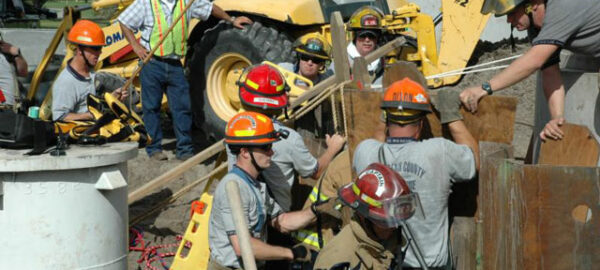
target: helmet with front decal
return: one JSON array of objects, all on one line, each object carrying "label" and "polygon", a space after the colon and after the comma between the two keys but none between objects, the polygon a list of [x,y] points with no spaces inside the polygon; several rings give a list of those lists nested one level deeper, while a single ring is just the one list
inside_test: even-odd
[{"label": "helmet with front decal", "polygon": [[403,125],[415,122],[426,116],[428,113],[432,112],[429,96],[422,85],[408,78],[403,79],[395,82],[386,89],[383,100],[380,107],[384,110],[386,117],[386,121]]},{"label": "helmet with front decal", "polygon": [[242,103],[249,106],[262,109],[278,110],[288,106],[288,101],[287,92],[288,88],[286,84],[284,76],[275,68],[266,64],[259,64],[247,68],[238,81],[239,91],[239,96]]}]

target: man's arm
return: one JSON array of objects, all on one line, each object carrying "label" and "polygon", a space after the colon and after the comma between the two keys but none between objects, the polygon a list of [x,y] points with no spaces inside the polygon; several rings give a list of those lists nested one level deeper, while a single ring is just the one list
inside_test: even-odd
[{"label": "man's arm", "polygon": [[466,126],[462,120],[452,122],[448,123],[448,127],[451,134],[454,140],[457,144],[464,145],[468,146],[473,152],[475,161],[475,167],[478,172],[480,167],[479,152],[478,143],[466,127]]},{"label": "man's arm", "polygon": [[[533,46],[523,55],[510,64],[507,68],[492,78],[489,83],[493,91],[498,91],[515,84],[526,78],[537,70],[541,68],[544,64],[559,47],[557,45],[543,44]],[[465,89],[460,95],[461,101],[469,111],[474,112],[477,110],[478,101],[487,94],[480,86],[476,86]]]},{"label": "man's arm", "polygon": [[330,135],[326,134],[326,142],[327,148],[325,152],[319,157],[318,162],[318,169],[311,177],[317,180],[322,174],[335,156],[343,147],[345,143],[345,138],[338,134]]},{"label": "man's arm", "polygon": [[93,119],[93,115],[89,112],[84,112],[86,113],[68,113],[64,116],[62,120],[64,121],[83,120],[91,120]]},{"label": "man's arm", "polygon": [[291,212],[284,213],[271,220],[271,226],[283,233],[289,233],[303,228],[314,222],[317,218],[310,208],[307,208],[302,210]]},{"label": "man's arm", "polygon": [[138,57],[142,60],[146,58],[149,52],[136,40],[134,32],[129,28],[125,25],[119,21],[120,27],[125,37]]},{"label": "man's arm", "polygon": [[[270,245],[260,240],[250,236],[250,243],[256,260],[293,260],[293,254],[291,249],[277,246]],[[237,235],[230,235],[229,238],[235,253],[237,257],[241,256],[241,252]]]},{"label": "man's arm", "polygon": [[245,24],[249,24],[254,23],[250,19],[244,16],[236,17],[232,17],[225,12],[222,8],[215,4],[213,4],[211,12],[211,15],[231,23],[234,27],[241,29],[243,29]]},{"label": "man's arm", "polygon": [[16,66],[16,72],[17,76],[19,76],[24,77],[28,75],[27,64],[26,60],[25,59],[21,54],[21,52],[19,48],[9,43],[2,41],[0,41],[0,51],[3,53],[12,55],[14,58],[15,68]]},{"label": "man's arm", "polygon": [[548,103],[551,119],[545,126],[539,135],[542,140],[548,139],[546,138],[558,139],[562,139],[563,135],[564,135],[560,127],[564,122],[564,109],[565,91],[558,63],[549,67],[545,68],[542,72],[543,89]]}]

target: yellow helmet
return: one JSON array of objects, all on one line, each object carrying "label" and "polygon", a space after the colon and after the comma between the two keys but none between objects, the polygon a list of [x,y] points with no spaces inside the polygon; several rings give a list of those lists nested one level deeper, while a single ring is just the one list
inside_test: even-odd
[{"label": "yellow helmet", "polygon": [[483,14],[487,14],[492,13],[496,16],[502,16],[508,14],[518,6],[527,1],[525,0],[485,0],[482,7],[481,12]]},{"label": "yellow helmet", "polygon": [[324,36],[317,32],[312,32],[314,33],[309,33],[302,36],[295,41],[293,46],[295,51],[302,54],[308,55],[319,58],[328,61],[330,60],[331,45],[327,41]]},{"label": "yellow helmet", "polygon": [[366,29],[381,30],[383,27],[383,16],[384,16],[382,11],[376,7],[370,6],[363,6],[355,11],[350,18],[348,25],[352,30],[362,29]]}]

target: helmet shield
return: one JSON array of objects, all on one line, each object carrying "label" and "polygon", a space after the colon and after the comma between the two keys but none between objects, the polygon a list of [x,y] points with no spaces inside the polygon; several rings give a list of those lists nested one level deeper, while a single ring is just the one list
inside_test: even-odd
[{"label": "helmet shield", "polygon": [[387,216],[386,220],[388,227],[395,227],[399,226],[402,222],[400,221],[405,221],[409,219],[415,215],[420,219],[424,219],[425,217],[420,200],[418,193],[413,193],[405,195],[400,196],[382,201],[382,206]]},{"label": "helmet shield", "polygon": [[525,0],[485,0],[482,7],[481,12],[482,14],[486,14],[493,13],[497,17],[505,15],[509,13],[513,10],[519,5],[527,1]]}]

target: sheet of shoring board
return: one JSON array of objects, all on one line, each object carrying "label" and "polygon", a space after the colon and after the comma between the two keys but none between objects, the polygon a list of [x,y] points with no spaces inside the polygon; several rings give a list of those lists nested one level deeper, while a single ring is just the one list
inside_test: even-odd
[{"label": "sheet of shoring board", "polygon": [[593,167],[597,166],[599,152],[598,143],[587,127],[579,125],[569,124],[565,124],[560,128],[564,133],[563,139],[557,140],[548,139],[544,142],[542,142],[538,161],[538,164],[569,166],[586,166]]},{"label": "sheet of shoring board", "polygon": [[383,88],[385,89],[394,82],[401,80],[407,77],[416,82],[417,82],[426,87],[427,83],[425,78],[422,73],[418,70],[416,64],[409,62],[404,61],[400,61],[387,66],[386,65],[385,71],[383,77]]}]

